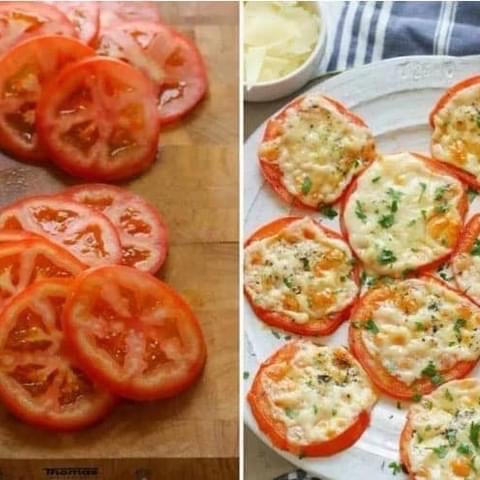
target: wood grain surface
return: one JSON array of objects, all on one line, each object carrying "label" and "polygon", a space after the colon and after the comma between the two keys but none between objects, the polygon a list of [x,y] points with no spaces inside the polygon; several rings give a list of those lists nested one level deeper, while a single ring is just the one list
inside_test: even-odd
[{"label": "wood grain surface", "polygon": [[[55,434],[42,432],[17,421],[0,406],[0,478],[28,479],[51,478],[41,469],[54,459],[98,459],[109,476],[89,476],[84,478],[136,478],[117,473],[144,464],[134,459],[166,459],[161,465],[167,475],[160,478],[236,478],[238,450],[238,132],[238,2],[158,2],[164,19],[195,39],[206,60],[209,76],[209,96],[187,119],[161,133],[159,157],[153,167],[143,175],[123,185],[154,203],[169,224],[171,243],[168,259],[159,276],[179,290],[197,313],[205,333],[208,349],[207,367],[199,383],[183,395],[170,400],[145,404],[122,403],[101,425],[76,434]],[[0,206],[27,195],[54,192],[78,181],[51,169],[23,164],[2,155],[0,159]],[[199,476],[189,474],[197,463]],[[23,460],[25,471],[12,459]],[[110,463],[105,459],[118,459]]]}]

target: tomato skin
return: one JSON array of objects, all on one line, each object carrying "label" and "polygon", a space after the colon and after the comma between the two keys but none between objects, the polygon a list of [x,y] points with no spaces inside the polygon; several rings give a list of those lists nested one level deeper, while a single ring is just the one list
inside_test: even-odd
[{"label": "tomato skin", "polygon": [[354,444],[360,437],[368,426],[370,421],[370,412],[363,410],[355,422],[338,436],[328,441],[311,443],[307,445],[302,445],[290,442],[287,437],[286,430],[284,424],[276,420],[272,417],[264,389],[261,382],[261,373],[271,365],[281,361],[289,361],[296,352],[298,348],[294,342],[289,342],[282,347],[270,357],[262,363],[256,375],[250,390],[247,395],[247,400],[254,416],[261,431],[266,434],[277,448],[288,451],[294,454],[310,457],[330,456],[348,448]]},{"label": "tomato skin", "polygon": [[[17,45],[0,58],[0,147],[15,157],[27,162],[38,163],[47,160],[45,149],[39,139],[36,129],[38,125],[37,118],[38,113],[37,106],[41,92],[52,78],[66,63],[93,55],[94,51],[76,39],[57,35],[58,36],[38,36],[24,41]],[[38,85],[31,86],[31,90],[10,96],[5,92],[9,89],[9,84],[23,69],[32,68],[37,68],[39,73],[33,76],[35,80],[30,80],[31,84],[38,81]],[[27,132],[25,126],[20,134],[7,122],[7,115],[18,114],[24,106],[28,106],[28,110],[22,114],[22,120],[29,119],[32,114],[35,120],[26,120],[32,132]],[[42,62],[37,51],[45,52],[45,59],[48,55],[48,61]]]},{"label": "tomato skin", "polygon": [[[332,334],[344,321],[348,319],[352,305],[355,303],[355,299],[342,310],[332,315],[328,315],[328,320],[319,325],[315,323],[302,325],[295,322],[287,315],[277,312],[265,309],[256,305],[248,292],[246,288],[244,288],[245,295],[255,313],[261,320],[267,324],[295,334],[311,336],[317,335],[324,336]],[[293,222],[301,219],[302,217],[283,217],[273,221],[261,227],[250,236],[246,241],[244,246],[246,247],[255,241],[274,235]],[[316,221],[315,222],[329,238],[345,241],[345,239],[338,233]],[[352,277],[358,287],[360,284],[360,270],[357,262],[352,271]]]},{"label": "tomato skin", "polygon": [[[39,136],[52,161],[69,174],[89,180],[104,181],[116,181],[136,176],[150,167],[156,157],[160,123],[156,115],[154,104],[155,97],[153,84],[138,70],[119,60],[102,57],[91,57],[68,65],[52,80],[42,93],[37,110]],[[59,138],[61,133],[57,131],[61,126],[57,110],[67,98],[72,89],[76,91],[82,86],[85,78],[96,78],[99,76],[124,80],[129,88],[135,89],[135,105],[141,105],[145,109],[140,120],[134,119],[143,125],[136,130],[139,153],[122,154],[123,158],[116,158],[116,163],[101,153],[84,154]],[[116,111],[118,99],[110,100],[107,106],[104,92],[103,102],[95,104],[100,111],[93,119],[101,123],[102,128],[113,128],[112,124],[120,112]],[[98,140],[105,148],[110,140],[101,133]]]},{"label": "tomato skin", "polygon": [[[129,266],[155,274],[166,260],[168,247],[168,228],[157,209],[149,202],[142,197],[122,188],[105,184],[87,184],[72,187],[62,192],[58,197],[72,200],[99,211],[108,217],[118,232],[124,253],[121,264]],[[140,221],[144,222],[144,230],[148,227],[148,234],[138,234],[130,231],[131,223],[124,219],[129,209],[139,211],[142,217]],[[132,247],[142,249],[150,249],[151,258],[133,263],[125,252],[127,248]],[[111,204],[107,206],[102,205],[102,198],[111,200]]]},{"label": "tomato skin", "polygon": [[[329,205],[341,204],[348,188],[348,186],[341,192],[335,200],[321,205],[317,207],[304,203],[301,199],[289,192],[282,182],[283,173],[278,165],[273,163],[263,156],[259,154],[259,161],[261,170],[264,177],[279,197],[284,201],[294,207],[305,208],[309,210],[318,211],[322,206]],[[288,109],[299,107],[305,97],[302,96],[295,99],[286,106],[277,114],[268,120],[261,143],[270,141],[280,136],[282,132],[281,127],[282,123],[286,118]],[[325,95],[321,96],[334,106],[339,113],[358,126],[368,127],[361,117],[352,112],[341,102]],[[365,164],[364,168],[355,174],[352,181],[366,169],[374,161],[374,154],[371,159]]]},{"label": "tomato skin", "polygon": [[102,31],[97,44],[97,50],[100,54],[116,57],[126,61],[143,71],[145,75],[149,77],[155,85],[158,99],[158,111],[159,119],[162,125],[172,124],[192,111],[207,94],[208,82],[206,67],[200,52],[192,40],[169,26],[158,22],[144,21],[123,22],[115,23],[113,27]]},{"label": "tomato skin", "polygon": [[[148,401],[168,398],[178,395],[191,386],[200,376],[204,368],[207,356],[206,347],[202,331],[197,319],[188,305],[171,287],[148,274],[128,267],[120,266],[104,266],[93,268],[83,272],[74,280],[72,292],[64,308],[62,321],[68,342],[69,348],[77,359],[86,373],[99,384],[118,396],[137,401]],[[196,338],[192,341],[196,344],[195,360],[188,363],[188,371],[176,376],[170,372],[170,378],[164,378],[160,384],[142,382],[141,373],[137,373],[134,377],[120,378],[119,370],[114,371],[98,361],[100,357],[93,355],[86,345],[85,335],[82,335],[78,326],[76,311],[77,306],[84,303],[86,297],[90,301],[94,292],[100,289],[98,284],[103,284],[134,275],[136,284],[142,286],[143,282],[155,283],[157,287],[162,290],[162,295],[168,296],[169,300],[173,302],[178,310],[188,317],[190,334]],[[135,318],[132,322],[133,328],[142,323],[141,318]]]},{"label": "tomato skin", "polygon": [[[47,408],[45,404],[41,412],[35,411],[34,407],[27,406],[30,400],[19,398],[17,394],[3,377],[4,373],[0,371],[0,399],[11,412],[20,419],[39,428],[60,432],[70,432],[82,429],[95,424],[102,420],[113,408],[119,402],[116,398],[105,391],[96,390],[95,396],[89,408],[86,412],[83,405],[81,414],[70,414],[66,412],[59,411],[51,405]],[[72,283],[70,279],[48,279],[35,282],[12,299],[2,312],[2,322],[0,322],[0,336],[2,343],[0,350],[1,354],[5,337],[3,330],[9,326],[11,317],[15,318],[15,313],[24,305],[28,306],[31,301],[35,301],[40,291],[55,291],[55,296],[65,297],[70,288]],[[57,347],[57,351],[49,354],[52,362],[56,360],[61,363],[69,363],[71,367],[78,368],[76,360],[68,354],[65,348]],[[65,340],[62,334],[61,343]],[[56,331],[57,337],[60,331]],[[37,361],[42,362],[41,357]],[[22,391],[21,395],[27,395]]]},{"label": "tomato skin", "polygon": [[[358,262],[363,263],[359,256],[355,251],[349,239],[349,235],[344,216],[347,204],[351,196],[356,190],[359,182],[355,179],[350,185],[346,191],[341,201],[340,216],[340,228],[342,233],[349,245],[351,250]],[[410,153],[424,162],[429,167],[435,171],[453,176],[463,183],[464,183],[461,177],[460,179],[448,166],[445,166],[440,162],[420,154],[409,152]],[[426,274],[433,271],[445,262],[453,254],[450,252],[437,259],[418,266],[411,274]],[[468,198],[466,192],[464,191],[459,203],[458,208],[460,216],[463,222],[468,211]]]},{"label": "tomato skin", "polygon": [[[383,292],[389,286],[371,289],[358,299],[353,309],[350,317],[351,321],[349,327],[349,344],[350,350],[360,363],[376,387],[384,393],[391,397],[401,400],[412,400],[412,397],[417,394],[424,395],[429,394],[439,386],[432,382],[430,378],[424,378],[417,380],[410,385],[407,385],[389,373],[390,372],[374,358],[370,355],[362,339],[361,328],[355,328],[354,323],[357,318],[361,318],[365,315],[363,312],[369,312],[370,305],[378,299],[382,299]],[[439,372],[446,382],[465,377],[476,365],[478,361],[459,361],[451,369]],[[464,294],[442,281],[430,275],[424,274],[419,279],[440,284],[440,285],[453,291],[462,297],[466,298]]]}]

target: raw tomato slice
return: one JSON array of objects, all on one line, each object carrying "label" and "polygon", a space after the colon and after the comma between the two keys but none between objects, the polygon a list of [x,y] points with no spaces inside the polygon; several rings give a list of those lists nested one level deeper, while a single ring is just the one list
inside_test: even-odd
[{"label": "raw tomato slice", "polygon": [[30,239],[42,238],[30,232],[15,230],[0,230],[0,243],[11,242],[17,242]]},{"label": "raw tomato slice", "polygon": [[188,388],[200,375],[206,359],[206,349],[199,323],[190,308],[173,289],[149,274],[124,266],[102,266],[83,272],[75,281],[72,294],[65,307],[63,319],[65,331],[72,350],[89,376],[118,395],[135,400],[151,400],[173,396]]},{"label": "raw tomato slice", "polygon": [[38,110],[38,132],[51,158],[59,167],[73,175],[93,180],[117,180],[133,176],[148,168],[155,158],[160,125],[156,113],[154,86],[140,71],[121,61],[100,57],[92,57],[69,65],[56,76],[44,91],[40,100]]},{"label": "raw tomato slice", "polygon": [[37,196],[21,200],[0,211],[0,228],[12,230],[23,230],[35,233],[62,246],[83,263],[90,266],[111,263],[119,263],[121,259],[121,249],[119,240],[115,229],[108,219],[102,214],[75,202],[48,196]]},{"label": "raw tomato slice", "polygon": [[119,234],[122,250],[122,264],[136,268],[140,270],[155,273],[161,266],[166,258],[168,241],[168,235],[167,226],[154,206],[141,197],[121,188],[102,184],[89,184],[71,188],[62,193],[62,196],[102,212],[112,223],[116,228]]},{"label": "raw tomato slice", "polygon": [[36,129],[37,117],[36,108],[41,93],[46,83],[62,68],[68,63],[94,54],[93,50],[76,39],[59,36],[44,36],[32,38],[18,45],[3,56],[0,60],[0,147],[19,158],[28,161],[38,162],[46,159],[46,154],[39,141]]},{"label": "raw tomato slice", "polygon": [[100,11],[101,25],[102,29],[111,26],[120,22],[145,21],[160,22],[161,20],[159,5],[159,2],[148,1],[142,2],[144,1],[102,1]]},{"label": "raw tomato slice", "polygon": [[62,309],[70,290],[71,280],[50,279],[36,282],[15,297],[3,310],[0,325],[0,399],[14,415],[31,424],[44,428],[60,431],[69,431],[86,427],[102,419],[115,404],[114,397],[94,384],[85,374],[69,354],[64,342],[61,319]]},{"label": "raw tomato slice", "polygon": [[98,3],[94,1],[60,1],[51,3],[61,11],[62,11],[74,26],[79,39],[88,44],[93,43],[97,35],[99,27],[99,13],[100,9]]},{"label": "raw tomato slice", "polygon": [[100,32],[97,48],[97,52],[102,55],[106,55],[124,60],[139,68],[153,81],[157,88],[158,104],[158,111],[162,124],[173,122],[191,111],[206,94],[208,81],[205,67],[201,54],[191,39],[162,23],[146,22],[133,22],[117,24],[110,29],[106,29]]},{"label": "raw tomato slice", "polygon": [[[6,241],[0,244],[0,308],[14,295],[23,290],[34,281],[47,278],[72,278],[85,269],[84,265],[66,250],[51,242],[40,237],[32,237],[28,239]],[[3,240],[1,231],[0,233],[0,241]]]},{"label": "raw tomato slice", "polygon": [[77,36],[74,26],[65,15],[53,6],[40,2],[0,2],[0,55],[5,53],[14,45],[30,38],[41,35],[63,35],[73,37]]}]

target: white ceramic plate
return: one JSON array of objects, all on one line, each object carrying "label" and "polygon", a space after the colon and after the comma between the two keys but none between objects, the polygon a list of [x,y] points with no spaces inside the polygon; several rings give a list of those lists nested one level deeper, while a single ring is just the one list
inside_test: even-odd
[{"label": "white ceramic plate", "polygon": [[[351,109],[362,116],[374,133],[379,151],[387,153],[412,150],[429,153],[430,131],[427,121],[429,112],[443,91],[453,83],[473,74],[478,74],[480,67],[480,56],[462,58],[415,56],[382,61],[351,70],[326,81],[311,89],[321,91],[342,101]],[[404,423],[408,402],[402,402],[400,410],[395,402],[383,396],[374,408],[370,426],[357,443],[350,449],[332,457],[315,459],[302,459],[279,450],[274,449],[288,460],[307,471],[330,480],[375,480],[392,479],[403,480],[407,476],[399,475],[393,476],[387,465],[393,461],[399,461],[398,444],[399,435]],[[258,168],[257,149],[265,125],[262,125],[246,142],[244,152],[244,187],[245,235],[247,236],[260,226],[275,218],[293,213],[302,213],[302,210],[290,208],[278,198],[264,181]],[[286,334],[268,327],[258,320],[245,300],[244,321],[246,337],[245,367],[250,375],[245,381],[244,392],[248,391],[259,364],[284,343]],[[343,324],[332,336],[322,338],[322,343],[347,345],[347,324]],[[247,403],[245,403],[245,422],[262,440],[271,445],[267,437],[259,431]],[[338,217],[333,222],[320,217],[324,223],[338,230]],[[477,199],[471,206],[470,211],[480,211],[480,203]],[[472,374],[480,377],[480,366]]]}]

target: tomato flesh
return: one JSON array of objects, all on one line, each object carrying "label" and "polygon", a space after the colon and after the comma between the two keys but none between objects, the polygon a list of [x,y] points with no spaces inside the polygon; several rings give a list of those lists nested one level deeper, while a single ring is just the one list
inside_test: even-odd
[{"label": "tomato flesh", "polygon": [[[67,64],[76,60],[90,56],[94,53],[92,49],[72,38],[57,36],[44,36],[30,39],[18,45],[3,56],[0,60],[0,147],[19,158],[28,161],[37,162],[46,160],[46,153],[40,144],[36,129],[37,119],[36,107],[43,88],[50,79]],[[42,51],[42,55],[37,54]]]},{"label": "tomato flesh", "polygon": [[65,346],[61,318],[64,303],[70,291],[71,280],[50,279],[37,282],[15,297],[2,312],[2,322],[0,322],[0,398],[13,413],[24,421],[40,427],[62,431],[74,430],[85,427],[100,420],[113,406],[115,402],[113,397],[90,381],[77,364],[69,355]]},{"label": "tomato flesh", "polygon": [[143,21],[152,21],[161,22],[159,2],[145,1],[133,1],[109,2],[103,1],[101,4],[100,16],[101,14],[101,25],[102,29],[122,22]]},{"label": "tomato flesh", "polygon": [[44,237],[60,245],[85,264],[90,266],[108,263],[118,263],[121,258],[121,246],[115,228],[105,216],[86,207],[71,201],[45,196],[26,198],[0,211],[0,228],[29,231]]},{"label": "tomato flesh", "polygon": [[155,273],[161,266],[166,258],[167,252],[168,237],[167,226],[154,206],[141,197],[121,188],[109,185],[95,184],[89,184],[70,188],[61,195],[99,211],[106,215],[112,223],[118,229],[122,250],[122,264],[136,268],[140,270]]},{"label": "tomato flesh", "polygon": [[80,275],[75,282],[72,295],[66,305],[63,321],[72,348],[85,370],[90,376],[116,394],[135,400],[150,400],[173,396],[188,388],[200,375],[206,359],[206,351],[202,333],[197,320],[188,306],[170,287],[148,274],[125,266],[105,266],[89,270]]},{"label": "tomato flesh", "polygon": [[155,98],[153,85],[141,72],[127,64],[117,60],[100,57],[92,57],[68,66],[54,79],[44,91],[38,107],[38,127],[39,135],[52,159],[58,166],[71,174],[85,178],[111,181],[130,177],[148,168],[155,158],[160,127],[155,111]]},{"label": "tomato flesh", "polygon": [[70,21],[74,26],[79,39],[87,44],[91,44],[95,41],[99,27],[99,12],[100,10],[98,2],[92,1],[58,1],[53,3]]},{"label": "tomato flesh", "polygon": [[110,29],[103,30],[99,37],[97,48],[98,54],[111,56],[124,60],[141,69],[155,83],[158,100],[158,112],[162,124],[173,122],[191,111],[205,95],[207,91],[207,79],[206,70],[200,53],[194,43],[182,34],[163,24],[150,22],[129,22],[116,25]]}]

